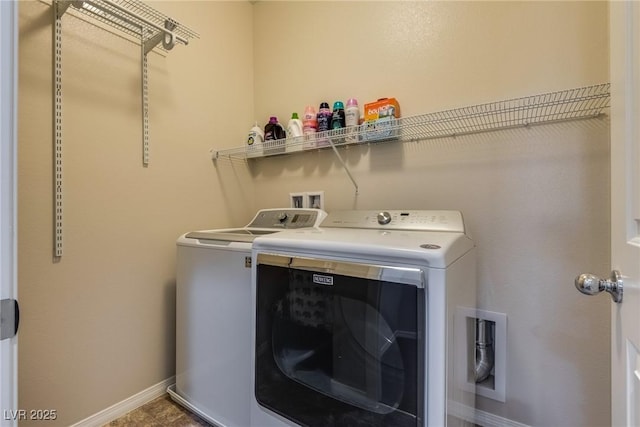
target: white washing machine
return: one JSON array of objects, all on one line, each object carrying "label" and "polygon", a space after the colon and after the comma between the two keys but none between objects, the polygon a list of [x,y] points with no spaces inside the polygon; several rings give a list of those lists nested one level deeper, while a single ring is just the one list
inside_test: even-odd
[{"label": "white washing machine", "polygon": [[292,425],[315,426],[441,426],[468,425],[464,418],[464,410],[474,412],[475,394],[462,386],[473,373],[475,324],[469,319],[455,315],[462,309],[473,309],[476,304],[475,245],[466,233],[462,215],[456,211],[360,211],[332,211],[318,230],[291,230],[255,239],[253,247],[252,288],[254,306],[254,335],[252,351],[252,378],[254,393],[251,403],[251,425],[257,427]]},{"label": "white washing machine", "polygon": [[266,235],[288,229],[298,229],[317,226],[326,216],[325,212],[315,209],[265,209],[259,211],[247,226],[239,228],[196,231],[184,234],[177,241],[176,341],[176,383],[167,390],[174,400],[210,422],[220,426],[248,426],[250,422],[249,411],[251,391],[250,375],[251,305],[251,246],[255,236]]}]

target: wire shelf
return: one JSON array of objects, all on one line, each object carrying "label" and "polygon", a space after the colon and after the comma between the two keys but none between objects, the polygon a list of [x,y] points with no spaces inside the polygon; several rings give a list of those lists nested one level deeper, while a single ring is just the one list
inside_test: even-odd
[{"label": "wire shelf", "polygon": [[51,4],[54,31],[53,46],[53,58],[54,80],[53,91],[54,107],[52,112],[55,125],[54,144],[54,198],[56,202],[54,214],[54,259],[59,259],[63,254],[63,109],[63,42],[62,19],[67,11],[76,16],[89,15],[96,27],[107,30],[111,27],[116,29],[130,37],[134,37],[140,46],[141,72],[142,148],[142,165],[147,168],[149,161],[149,140],[148,54],[156,48],[166,51],[171,50],[178,42],[186,46],[191,38],[200,38],[196,32],[137,0],[53,0]]},{"label": "wire shelf", "polygon": [[610,82],[596,85],[459,108],[426,114],[395,119],[374,125],[369,124],[317,133],[310,136],[283,139],[224,150],[210,150],[213,160],[222,158],[237,159],[255,158],[325,148],[325,147],[385,141],[415,141],[476,133],[562,121],[592,118],[599,116],[610,106]]},{"label": "wire shelf", "polygon": [[[60,3],[74,6],[73,10],[93,18],[101,23],[121,31],[138,39],[151,40],[168,30],[175,35],[175,41],[187,45],[190,38],[198,38],[200,34],[138,0],[106,0],[72,1],[56,0]],[[172,47],[164,47],[161,44],[154,46],[166,51]]]}]

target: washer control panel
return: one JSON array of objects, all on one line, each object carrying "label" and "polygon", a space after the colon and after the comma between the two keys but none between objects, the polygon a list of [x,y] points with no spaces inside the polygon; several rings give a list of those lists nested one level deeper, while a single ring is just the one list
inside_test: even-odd
[{"label": "washer control panel", "polygon": [[438,231],[465,232],[463,217],[460,211],[449,210],[345,210],[343,211],[332,211],[322,223],[321,227],[346,228],[384,229],[395,230]]},{"label": "washer control panel", "polygon": [[285,228],[290,229],[310,227],[317,227],[327,215],[324,211],[317,209],[306,209],[292,208],[290,209],[264,209],[259,211],[247,227],[250,228]]}]

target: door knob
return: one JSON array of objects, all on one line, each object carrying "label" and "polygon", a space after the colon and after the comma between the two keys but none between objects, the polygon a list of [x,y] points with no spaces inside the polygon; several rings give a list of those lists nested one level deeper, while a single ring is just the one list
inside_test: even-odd
[{"label": "door knob", "polygon": [[613,270],[608,280],[601,279],[597,276],[592,274],[581,274],[575,278],[575,287],[582,293],[588,295],[595,295],[603,291],[605,291],[609,293],[615,303],[621,303],[623,298],[623,282],[619,271]]}]

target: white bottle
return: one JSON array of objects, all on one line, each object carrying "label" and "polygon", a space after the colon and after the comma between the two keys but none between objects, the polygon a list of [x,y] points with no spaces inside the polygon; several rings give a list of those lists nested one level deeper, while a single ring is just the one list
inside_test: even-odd
[{"label": "white bottle", "polygon": [[287,139],[286,152],[300,151],[302,149],[303,141],[303,122],[299,119],[298,115],[295,111],[288,123],[287,128]]},{"label": "white bottle", "polygon": [[347,101],[345,112],[345,124],[347,128],[347,135],[346,142],[349,143],[358,142],[358,130],[357,126],[359,125],[360,117],[360,113],[357,100],[354,98],[352,98]]},{"label": "white bottle", "polygon": [[262,155],[264,139],[264,133],[261,127],[258,126],[257,121],[249,132],[247,140],[247,157],[257,157]]}]

